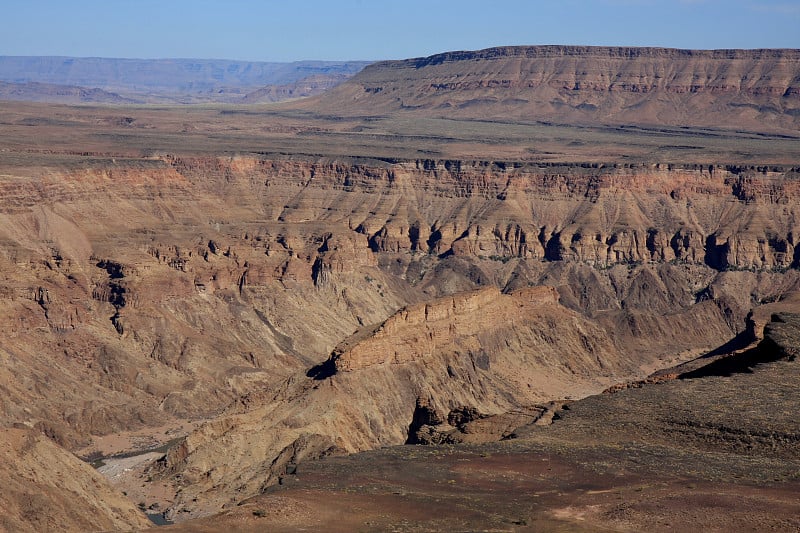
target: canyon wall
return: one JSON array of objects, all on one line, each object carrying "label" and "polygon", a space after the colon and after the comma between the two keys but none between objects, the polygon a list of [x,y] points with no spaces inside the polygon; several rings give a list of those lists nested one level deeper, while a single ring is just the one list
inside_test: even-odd
[{"label": "canyon wall", "polygon": [[[115,401],[62,414],[84,437],[88,431],[110,431],[120,424],[100,424],[91,413],[115,411],[133,395],[175,413],[199,412],[198,403],[218,410],[237,395],[275,377],[321,362],[342,339],[362,326],[380,322],[402,306],[489,284],[508,290],[541,284],[557,286],[562,303],[591,317],[609,311],[688,309],[705,300],[721,302],[735,332],[751,306],[789,290],[800,262],[798,215],[800,191],[797,169],[783,167],[535,165],[466,161],[367,161],[250,158],[163,158],[142,160],[96,160],[90,167],[26,169],[0,178],[0,237],[4,278],[0,292],[9,320],[4,322],[6,358],[33,351],[42,364],[30,376],[47,373],[53,351],[72,369],[53,379],[101,372],[100,385],[112,389]],[[9,406],[37,405],[22,384],[17,392],[28,399]]]},{"label": "canyon wall", "polygon": [[[412,252],[495,258],[517,258],[551,261],[578,261],[605,267],[618,263],[679,261],[707,265],[718,270],[787,268],[798,264],[797,202],[800,197],[800,168],[771,167],[640,165],[525,165],[494,162],[428,161],[355,164],[268,161],[253,170],[263,175],[265,191],[285,194],[287,176],[297,190],[283,206],[271,204],[272,215],[283,222],[340,221],[367,237],[373,252]],[[279,185],[268,181],[281,175]]]},{"label": "canyon wall", "polygon": [[753,307],[779,300],[800,287],[798,210],[800,191],[797,169],[778,166],[556,165],[463,161],[161,156],[147,159],[97,159],[88,164],[14,168],[0,178],[0,305],[3,309],[1,421],[39,430],[71,450],[90,449],[95,436],[189,420],[213,418],[175,447],[154,474],[182,491],[171,512],[182,517],[208,513],[277,481],[288,462],[404,442],[420,401],[440,414],[463,408],[493,415],[558,397],[581,396],[712,349],[748,334],[746,317]]}]

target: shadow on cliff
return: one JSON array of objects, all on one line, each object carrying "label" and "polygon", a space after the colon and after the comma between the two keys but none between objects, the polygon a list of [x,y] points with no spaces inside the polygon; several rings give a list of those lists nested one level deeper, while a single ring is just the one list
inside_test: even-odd
[{"label": "shadow on cliff", "polygon": [[331,358],[324,362],[313,367],[307,371],[306,376],[318,380],[323,380],[335,375],[337,371],[334,360]]},{"label": "shadow on cliff", "polygon": [[[788,351],[784,345],[774,339],[771,334],[770,327],[776,324],[783,324],[783,318],[778,315],[773,315],[771,323],[765,330],[765,338],[754,348],[719,359],[704,366],[680,375],[678,379],[691,379],[715,376],[728,377],[734,374],[751,373],[758,365],[770,363],[783,359],[796,360],[792,351]],[[724,353],[726,349],[737,349],[736,344],[743,342],[742,333],[728,343],[703,357]]]},{"label": "shadow on cliff", "polygon": [[751,329],[745,329],[738,334],[726,343],[707,353],[701,356],[700,359],[709,359],[743,349],[754,342],[757,339]]}]

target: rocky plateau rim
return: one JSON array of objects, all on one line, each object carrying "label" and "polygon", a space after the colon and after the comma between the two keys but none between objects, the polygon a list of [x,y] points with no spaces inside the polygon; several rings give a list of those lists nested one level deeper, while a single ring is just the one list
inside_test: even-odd
[{"label": "rocky plateau rim", "polygon": [[660,47],[559,45],[530,45],[526,46],[502,46],[470,51],[450,51],[433,55],[403,60],[385,61],[374,63],[367,69],[384,68],[388,66],[401,68],[412,66],[416,68],[448,62],[505,58],[511,57],[536,58],[552,58],[569,56],[623,58],[660,58],[677,59],[690,57],[712,59],[762,59],[769,58],[796,59],[800,58],[800,49],[785,48],[735,49],[685,49]]},{"label": "rocky plateau rim", "polygon": [[[344,165],[381,168],[411,164],[423,170],[445,169],[449,171],[457,171],[462,168],[490,170],[496,172],[550,170],[568,170],[612,172],[619,170],[647,170],[690,171],[721,170],[736,174],[747,172],[800,173],[800,165],[794,165],[764,162],[750,164],[713,161],[689,163],[676,163],[665,161],[602,162],[594,161],[535,161],[508,159],[468,158],[428,158],[368,157],[356,155],[290,154],[279,152],[225,152],[216,154],[202,153],[161,153],[154,155],[115,155],[102,152],[82,152],[66,151],[56,155],[75,157],[75,160],[52,162],[45,160],[39,162],[40,168],[77,168],[128,167],[136,169],[153,168],[165,168],[177,161],[214,160],[248,160],[303,163],[318,165]],[[0,166],[10,166],[1,160]],[[23,162],[19,166],[29,166]]]}]

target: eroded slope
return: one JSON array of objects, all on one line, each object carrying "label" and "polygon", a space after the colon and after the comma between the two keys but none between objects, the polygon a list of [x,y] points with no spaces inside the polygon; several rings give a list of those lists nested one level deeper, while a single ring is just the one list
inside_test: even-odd
[{"label": "eroded slope", "polygon": [[[429,412],[447,413],[456,408],[478,409],[483,415],[528,412],[527,421],[537,417],[538,405],[552,398],[585,395],[602,389],[618,376],[639,374],[641,365],[654,362],[650,355],[635,360],[615,346],[608,333],[584,317],[559,305],[555,289],[537,286],[502,295],[495,287],[448,296],[402,309],[378,326],[364,328],[336,348],[327,362],[312,369],[307,375],[292,376],[277,388],[244,397],[228,414],[202,426],[166,456],[157,473],[177,481],[178,496],[169,516],[182,519],[235,503],[273,484],[285,473],[287,465],[326,455],[348,453],[402,443],[410,438],[410,428],[422,405]],[[490,427],[488,439],[499,438]]]},{"label": "eroded slope", "polygon": [[156,423],[164,417],[203,417],[219,412],[232,400],[322,362],[338,343],[363,325],[380,323],[402,306],[425,299],[491,285],[510,290],[536,285],[557,286],[561,302],[608,327],[617,343],[664,356],[685,350],[715,347],[742,329],[751,306],[779,298],[798,284],[797,172],[788,168],[658,167],[605,168],[424,161],[368,164],[250,157],[212,158],[165,157],[140,160],[94,160],[89,168],[50,167],[17,171],[2,178],[2,304],[11,320],[4,323],[5,419],[37,425],[69,447],[87,444],[90,436]]},{"label": "eroded slope", "polygon": [[147,527],[150,523],[143,513],[125,496],[111,488],[105,478],[93,469],[37,431],[25,428],[0,429],[0,470],[4,484],[0,492],[0,501],[3,511],[0,515],[0,530],[10,532],[67,531],[82,532],[89,531],[128,530]]},{"label": "eroded slope", "polygon": [[723,374],[706,371],[703,376],[644,385],[571,403],[552,425],[520,428],[515,439],[493,444],[430,447],[404,446],[306,463],[285,478],[283,484],[218,515],[171,528],[175,531],[219,531],[234,525],[246,532],[268,527],[277,531],[295,531],[310,527],[324,527],[333,531],[368,530],[447,531],[491,528],[516,531],[665,531],[701,529],[708,531],[797,530],[800,461],[797,444],[800,433],[796,417],[798,365],[796,357],[800,314],[782,313],[775,316],[765,331],[765,341],[752,351],[757,362]]}]

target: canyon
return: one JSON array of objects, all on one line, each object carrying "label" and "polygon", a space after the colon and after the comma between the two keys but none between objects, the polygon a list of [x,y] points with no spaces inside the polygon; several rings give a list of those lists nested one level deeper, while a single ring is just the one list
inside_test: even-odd
[{"label": "canyon", "polygon": [[[638,424],[652,436],[668,430],[644,424],[661,405],[674,405],[691,382],[685,418],[709,416],[718,396],[735,411],[737,403],[715,377],[692,375],[780,345],[782,351],[758,364],[791,374],[800,283],[800,168],[797,156],[797,51],[684,51],[563,47],[521,47],[375,64],[319,97],[273,107],[115,107],[17,103],[0,106],[0,362],[0,424],[16,439],[35,439],[60,464],[130,453],[163,450],[111,482],[134,503],[192,527],[224,528],[227,515],[261,528],[251,510],[296,498],[294,473],[353,461],[355,470],[378,472],[400,444],[425,443],[497,455],[504,446],[555,450],[570,438],[589,443],[593,437],[576,429],[610,411],[620,416],[594,426],[607,450]],[[461,106],[487,91],[541,99],[569,77],[569,111],[550,107],[518,102],[505,114],[494,100]],[[107,522],[79,528],[141,528],[143,515],[133,507],[129,513],[97,511]],[[735,385],[750,388],[761,375],[789,407],[795,399],[772,370],[760,371]],[[94,488],[60,488],[94,502],[107,502],[114,490],[100,479]],[[596,69],[615,73],[619,89],[586,82]],[[499,72],[529,73],[506,86],[487,82]],[[773,432],[794,440],[797,426],[782,418]],[[463,84],[416,91],[457,73]],[[608,398],[625,398],[635,409],[599,407]],[[678,89],[701,70],[708,74],[687,91]],[[311,518],[299,512],[285,528],[299,527]],[[700,421],[686,426],[691,451]],[[745,429],[756,434],[764,423],[756,416]],[[568,451],[567,469],[584,460]],[[551,82],[529,81],[545,70]],[[597,67],[576,75],[577,64]],[[726,410],[713,427],[726,427]],[[84,464],[80,476],[98,475]],[[793,491],[792,484],[763,489]]]}]

